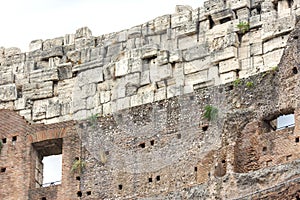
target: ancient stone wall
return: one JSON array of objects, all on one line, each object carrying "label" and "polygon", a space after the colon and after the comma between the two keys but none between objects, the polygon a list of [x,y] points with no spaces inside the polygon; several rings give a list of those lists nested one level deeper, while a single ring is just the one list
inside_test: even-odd
[{"label": "ancient stone wall", "polygon": [[37,122],[52,123],[74,119],[84,119],[95,114],[107,114],[123,109],[153,102],[192,92],[196,89],[222,84],[272,69],[277,67],[285,48],[289,32],[294,29],[299,10],[297,1],[254,1],[242,0],[240,1],[206,1],[203,7],[194,10],[187,6],[177,6],[174,14],[158,17],[148,22],[120,32],[108,34],[96,37],[92,35],[91,31],[87,28],[78,29],[75,34],[68,34],[63,37],[46,40],[35,40],[30,43],[30,51],[23,54],[18,48],[0,48],[0,92],[1,108],[5,108],[15,110],[29,121]]},{"label": "ancient stone wall", "polygon": [[[16,49],[4,49],[1,61],[1,107],[11,110],[0,110],[0,134],[1,138],[0,171],[0,199],[67,199],[264,199],[299,199],[300,155],[300,109],[299,46],[300,24],[296,23],[299,3],[286,1],[224,1],[208,1],[201,9],[191,10],[186,7],[177,7],[177,13],[160,17],[152,21],[128,30],[99,37],[93,37],[87,28],[79,29],[75,34],[51,40],[31,42],[31,52],[21,53]],[[48,187],[42,185],[42,156],[62,154],[63,166],[61,183]],[[280,115],[291,114],[295,120],[294,124],[279,129],[276,120]],[[250,24],[250,30],[239,30],[236,25],[245,20]],[[72,170],[74,163],[84,163],[82,168]],[[214,110],[214,114],[205,114],[209,109]],[[52,123],[45,126],[39,122]]]}]

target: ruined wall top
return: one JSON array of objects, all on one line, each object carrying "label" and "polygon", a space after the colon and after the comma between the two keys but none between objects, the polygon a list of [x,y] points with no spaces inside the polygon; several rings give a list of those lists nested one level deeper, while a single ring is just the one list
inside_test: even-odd
[{"label": "ruined wall top", "polygon": [[228,1],[213,0],[204,2],[204,6],[193,10],[190,6],[177,6],[174,14],[165,15],[123,31],[93,37],[91,30],[85,27],[77,30],[75,34],[68,34],[62,37],[46,40],[35,40],[31,42],[29,52],[23,53],[17,48],[0,48],[0,108],[5,108],[17,111],[28,120],[36,122],[52,123],[74,119],[84,119],[95,114],[106,114],[127,108],[157,101],[192,92],[196,89],[223,84],[276,68],[282,56],[290,32],[294,29],[299,12],[299,1],[264,1],[234,0]]}]

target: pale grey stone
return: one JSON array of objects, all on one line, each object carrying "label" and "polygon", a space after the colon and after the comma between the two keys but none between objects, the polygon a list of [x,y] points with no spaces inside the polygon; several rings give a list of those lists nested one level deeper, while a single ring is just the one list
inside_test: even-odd
[{"label": "pale grey stone", "polygon": [[16,85],[14,84],[8,84],[6,85],[1,85],[0,88],[0,100],[3,101],[9,101],[16,100],[17,98],[17,92]]},{"label": "pale grey stone", "polygon": [[41,40],[33,40],[35,41],[31,41],[29,45],[29,51],[41,50],[42,49],[43,41]]}]

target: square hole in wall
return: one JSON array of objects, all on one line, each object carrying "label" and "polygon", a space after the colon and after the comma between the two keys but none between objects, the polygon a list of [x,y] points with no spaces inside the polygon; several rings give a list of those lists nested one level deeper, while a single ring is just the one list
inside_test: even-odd
[{"label": "square hole in wall", "polygon": [[145,148],[145,143],[142,143],[138,145],[140,146],[138,147]]},{"label": "square hole in wall", "polygon": [[154,144],[154,140],[151,140],[150,143],[152,147]]},{"label": "square hole in wall", "polygon": [[152,178],[149,178],[148,180],[149,182],[153,182]]},{"label": "square hole in wall", "polygon": [[77,192],[77,197],[82,197],[82,192],[80,191]]},{"label": "square hole in wall", "polygon": [[160,181],[160,176],[158,176],[160,175],[156,176],[156,181]]},{"label": "square hole in wall", "polygon": [[77,176],[76,179],[78,181],[82,180],[81,179],[80,176]]},{"label": "square hole in wall", "polygon": [[41,200],[47,200],[46,197],[42,197]]},{"label": "square hole in wall", "polygon": [[7,139],[5,138],[3,138],[2,141],[3,144],[7,143]]},{"label": "square hole in wall", "polygon": [[6,168],[4,167],[2,168],[1,169],[1,173],[2,173],[6,172]]},{"label": "square hole in wall", "polygon": [[120,183],[120,185],[118,185],[118,189],[121,190],[123,189],[123,187]]},{"label": "square hole in wall", "polygon": [[16,142],[17,140],[17,136],[13,136],[12,138],[12,142]]},{"label": "square hole in wall", "polygon": [[299,143],[300,140],[299,137],[296,137],[295,140],[296,143]]},{"label": "square hole in wall", "polygon": [[32,158],[35,165],[33,169],[35,175],[34,184],[36,188],[41,187],[47,187],[49,186],[61,184],[62,174],[62,145],[63,141],[62,137],[57,139],[45,140],[46,141],[37,142],[32,144],[33,148]]},{"label": "square hole in wall", "polygon": [[86,193],[88,196],[91,195],[91,191],[87,191]]}]

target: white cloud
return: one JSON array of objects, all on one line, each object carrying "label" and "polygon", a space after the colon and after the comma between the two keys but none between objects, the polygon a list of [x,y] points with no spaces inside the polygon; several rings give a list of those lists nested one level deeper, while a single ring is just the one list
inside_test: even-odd
[{"label": "white cloud", "polygon": [[30,41],[38,39],[49,39],[62,36],[69,33],[74,33],[79,27],[88,26],[92,31],[95,36],[107,33],[123,30],[150,20],[161,15],[174,13],[176,5],[190,5],[194,8],[199,7],[203,4],[201,0],[154,0],[150,1],[142,0],[91,0],[28,0],[26,1],[20,0],[1,1],[0,15],[1,21],[0,42],[0,46],[10,47],[13,46],[19,47],[26,52]]}]

